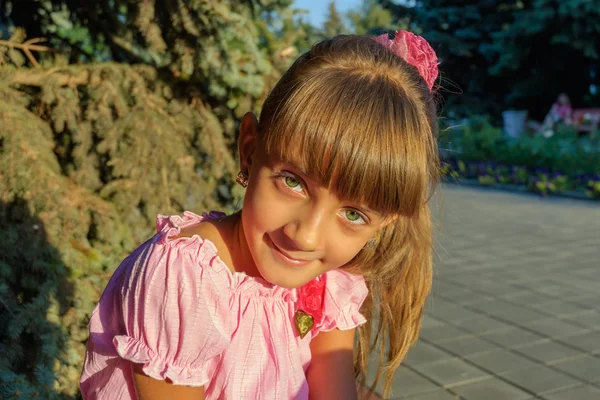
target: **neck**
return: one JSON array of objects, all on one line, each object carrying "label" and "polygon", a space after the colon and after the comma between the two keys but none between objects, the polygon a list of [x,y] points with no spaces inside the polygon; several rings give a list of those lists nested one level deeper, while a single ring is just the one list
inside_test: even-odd
[{"label": "neck", "polygon": [[256,266],[248,246],[244,232],[242,220],[242,210],[232,215],[232,223],[230,247],[230,252],[233,264],[232,267],[235,272],[242,272],[249,276],[255,277],[260,276],[260,274]]}]

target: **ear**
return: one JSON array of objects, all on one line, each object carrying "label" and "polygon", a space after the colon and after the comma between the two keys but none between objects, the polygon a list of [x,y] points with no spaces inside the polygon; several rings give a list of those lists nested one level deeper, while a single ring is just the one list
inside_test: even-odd
[{"label": "ear", "polygon": [[240,128],[238,142],[238,147],[240,162],[240,170],[244,172],[248,173],[252,163],[252,158],[255,152],[258,139],[258,122],[254,114],[249,112],[242,117]]}]

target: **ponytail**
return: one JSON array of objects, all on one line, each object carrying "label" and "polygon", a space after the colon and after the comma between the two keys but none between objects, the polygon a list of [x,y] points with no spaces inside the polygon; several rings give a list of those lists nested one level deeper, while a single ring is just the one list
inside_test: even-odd
[{"label": "ponytail", "polygon": [[371,268],[362,266],[361,272],[364,276],[369,290],[369,295],[365,301],[361,310],[369,322],[358,328],[358,349],[355,353],[355,369],[357,373],[358,382],[361,386],[365,385],[369,354],[376,352],[379,356],[376,376],[370,389],[373,391],[383,375],[384,398],[389,394],[394,374],[411,346],[417,341],[419,335],[424,304],[431,287],[432,279],[432,222],[428,206],[424,206],[415,217],[400,217],[383,229],[377,247],[371,256],[365,254],[359,257],[370,258]]}]

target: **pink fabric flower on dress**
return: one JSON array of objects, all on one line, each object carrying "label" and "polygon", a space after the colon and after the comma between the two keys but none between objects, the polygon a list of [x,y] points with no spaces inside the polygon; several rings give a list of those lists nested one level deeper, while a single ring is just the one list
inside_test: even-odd
[{"label": "pink fabric flower on dress", "polygon": [[298,309],[312,316],[314,320],[314,326],[318,325],[323,316],[323,303],[325,288],[325,283],[322,281],[315,278],[300,288],[299,287],[298,304]]},{"label": "pink fabric flower on dress", "polygon": [[439,73],[438,66],[438,61],[436,53],[425,39],[405,30],[400,31],[396,31],[394,39],[390,39],[387,33],[378,36],[374,38],[375,41],[387,47],[393,52],[407,62],[415,67],[426,82],[431,91]]}]

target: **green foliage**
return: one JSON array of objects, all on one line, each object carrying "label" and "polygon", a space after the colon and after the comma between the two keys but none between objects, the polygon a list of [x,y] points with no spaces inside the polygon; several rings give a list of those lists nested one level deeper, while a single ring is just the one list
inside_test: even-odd
[{"label": "green foliage", "polygon": [[[9,16],[14,24],[25,28],[29,37],[48,37],[52,48],[65,53],[71,61],[113,61],[148,65],[158,69],[170,81],[193,86],[215,110],[221,120],[230,117],[228,124],[233,124],[247,110],[257,111],[269,88],[266,84],[278,78],[282,65],[288,66],[296,53],[288,48],[304,43],[306,32],[296,28],[289,0],[272,0],[233,2],[190,0],[121,0],[97,2],[82,2],[78,0],[3,0],[12,11]],[[279,31],[284,34],[276,34],[277,40],[269,39],[271,27],[273,32]],[[265,22],[271,25],[265,29]]]},{"label": "green foliage", "polygon": [[530,168],[541,168],[573,174],[595,173],[600,172],[600,164],[598,156],[600,152],[600,138],[579,138],[577,132],[567,127],[560,127],[552,137],[548,138],[539,135],[533,136],[525,135],[515,140],[503,134],[502,129],[492,126],[489,116],[475,116],[465,120],[465,123],[457,127],[444,129],[440,139],[440,149],[449,157],[454,157],[466,161],[492,161],[509,165],[518,165]]},{"label": "green foliage", "polygon": [[566,91],[578,103],[600,101],[600,96],[593,97],[589,90],[590,85],[599,81],[592,76],[600,56],[600,45],[597,38],[600,33],[600,0],[569,0],[558,2],[551,0],[536,0],[529,2],[524,2],[522,7],[514,7],[510,12],[511,19],[505,28],[492,34],[493,43],[486,47],[495,62],[490,68],[491,74],[504,78],[509,88],[506,97],[506,104],[522,106],[532,102],[544,95],[550,100],[560,91]]},{"label": "green foliage", "polygon": [[335,5],[335,1],[330,1],[328,8],[328,13],[327,18],[324,24],[324,33],[326,37],[331,37],[346,33],[348,33],[344,21],[343,17],[338,11]]},{"label": "green foliage", "polygon": [[[0,111],[0,192],[2,196],[0,219],[6,230],[0,245],[1,284],[6,294],[1,318],[8,321],[0,326],[0,346],[7,351],[0,352],[0,371],[18,373],[14,377],[27,377],[35,389],[42,392],[50,370],[55,376],[54,390],[63,395],[75,396],[87,331],[86,321],[110,274],[127,252],[150,236],[156,215],[179,212],[183,209],[202,210],[225,207],[233,199],[225,181],[232,181],[235,172],[234,161],[219,120],[200,99],[182,97],[158,78],[153,68],[104,64],[39,70],[0,69],[3,85],[0,90],[4,105]],[[22,252],[24,242],[30,251]]]},{"label": "green foliage", "polygon": [[408,29],[410,20],[410,17],[406,16],[399,18],[393,15],[391,11],[383,6],[376,0],[365,0],[357,10],[350,10],[347,15],[354,33],[361,35],[377,35],[386,32],[391,32],[397,30]]},{"label": "green foliage", "polygon": [[456,152],[460,154],[460,159],[468,161],[479,161],[492,160],[497,156],[500,146],[504,146],[503,133],[501,129],[492,126],[489,116],[473,116],[467,120],[460,126],[456,128],[447,128],[443,129],[439,139],[440,147],[452,153]]},{"label": "green foliage", "polygon": [[[459,178],[461,176],[460,175],[459,171],[454,170],[450,164],[446,163],[442,163],[440,169],[440,175],[442,176],[449,177],[455,179]],[[464,168],[464,162],[460,161],[459,162]]]},{"label": "green foliage", "polygon": [[[234,160],[219,120],[199,98],[183,97],[159,79],[156,70],[149,67],[103,64],[94,66],[77,66],[45,70],[1,69],[0,98],[4,99],[0,113],[0,221],[5,228],[0,244],[0,286],[3,302],[0,309],[0,376],[11,393],[51,393],[75,397],[87,333],[87,320],[108,278],[125,254],[151,235],[156,215],[179,212],[183,209],[200,210],[225,207],[234,200],[225,181],[232,181],[235,171]],[[49,374],[53,376],[52,385],[48,386]]]},{"label": "green foliage", "polygon": [[[129,228],[125,225],[113,206],[64,174],[54,151],[54,133],[49,124],[27,108],[39,111],[33,97],[23,92],[4,86],[0,90],[3,106],[0,110],[0,223],[5,227],[0,244],[0,287],[2,302],[0,309],[0,382],[4,398],[33,398],[35,393],[44,398],[55,398],[59,394],[74,396],[78,390],[75,384],[82,361],[83,343],[86,337],[85,320],[99,295],[106,277],[102,277],[133,243]],[[94,238],[90,231],[103,232]],[[16,70],[8,70],[8,76],[17,74]],[[0,70],[3,78],[7,77],[6,70]]]},{"label": "green foliage", "polygon": [[561,175],[551,176],[546,173],[541,173],[536,176],[530,178],[528,186],[529,190],[535,193],[537,193],[543,196],[550,194],[562,193],[569,189],[570,189],[570,183],[568,177],[565,175]]},{"label": "green foliage", "polygon": [[595,199],[600,199],[600,180],[598,181],[594,181],[590,180],[587,184],[587,188],[585,190],[586,195],[590,198]]},{"label": "green foliage", "polygon": [[413,28],[421,31],[423,36],[430,42],[437,53],[441,63],[442,85],[447,91],[460,96],[448,96],[446,103],[449,111],[457,116],[488,113],[496,115],[501,111],[506,84],[500,79],[490,76],[488,69],[493,60],[485,50],[485,46],[493,43],[492,34],[501,30],[510,18],[510,7],[507,2],[471,0],[464,1],[448,0],[426,0],[412,10],[397,8],[398,16],[412,15]]}]

